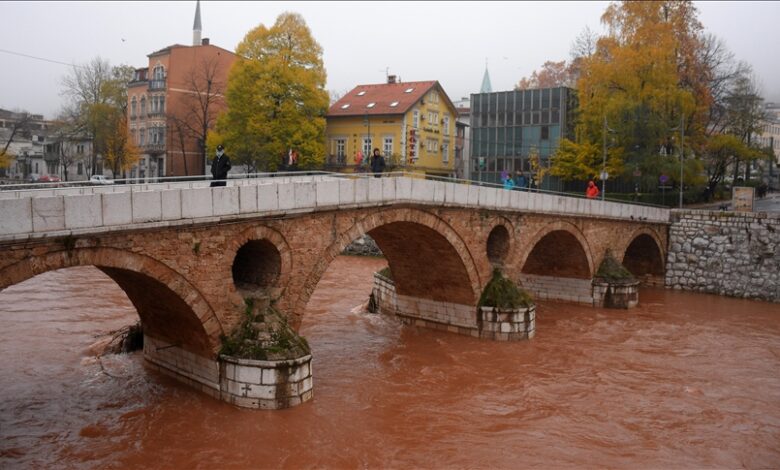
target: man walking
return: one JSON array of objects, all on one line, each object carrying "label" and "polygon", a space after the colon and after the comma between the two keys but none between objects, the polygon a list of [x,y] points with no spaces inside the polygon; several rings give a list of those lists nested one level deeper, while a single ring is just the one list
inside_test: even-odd
[{"label": "man walking", "polygon": [[375,148],[373,151],[373,155],[370,162],[371,170],[377,178],[381,177],[381,173],[384,171],[386,164],[384,156],[381,155],[379,149]]},{"label": "man walking", "polygon": [[224,153],[224,148],[221,144],[217,146],[216,155],[212,162],[211,169],[213,180],[210,186],[213,187],[222,186],[226,186],[226,180],[228,172],[231,168],[230,158]]}]

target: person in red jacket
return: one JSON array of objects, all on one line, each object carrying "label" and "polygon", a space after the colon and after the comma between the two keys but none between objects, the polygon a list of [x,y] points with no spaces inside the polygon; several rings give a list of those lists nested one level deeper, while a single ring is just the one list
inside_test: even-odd
[{"label": "person in red jacket", "polygon": [[590,199],[594,199],[597,198],[600,192],[598,188],[592,180],[588,181],[588,186],[586,190],[586,197]]}]

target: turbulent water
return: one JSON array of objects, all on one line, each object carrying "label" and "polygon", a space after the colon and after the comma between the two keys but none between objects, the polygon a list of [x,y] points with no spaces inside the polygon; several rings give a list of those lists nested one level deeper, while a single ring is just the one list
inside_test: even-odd
[{"label": "turbulent water", "polygon": [[99,344],[111,332],[138,319],[124,292],[95,268],[76,268],[44,274],[0,293],[0,468],[432,468],[780,468],[780,305],[660,290],[642,290],[640,307],[630,311],[605,310],[544,301],[539,307],[537,336],[530,342],[499,343],[402,326],[393,318],[365,313],[361,307],[371,289],[371,273],[383,267],[383,260],[341,256],[332,265],[310,301],[301,332],[309,339],[314,355],[315,398],[309,403],[284,411],[246,411],[212,399],[144,367],[141,354],[95,357]]}]

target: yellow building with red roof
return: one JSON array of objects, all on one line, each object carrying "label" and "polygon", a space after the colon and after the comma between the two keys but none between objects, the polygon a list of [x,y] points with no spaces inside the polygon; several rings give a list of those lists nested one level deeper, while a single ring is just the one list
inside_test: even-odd
[{"label": "yellow building with red roof", "polygon": [[359,171],[361,165],[365,166],[374,148],[378,148],[387,160],[387,170],[423,172],[430,175],[443,176],[453,176],[455,169],[455,155],[457,110],[438,81],[398,82],[394,76],[388,76],[388,83],[378,84],[358,85],[332,105],[328,111],[326,133],[328,154],[326,163],[329,168],[345,171]]}]

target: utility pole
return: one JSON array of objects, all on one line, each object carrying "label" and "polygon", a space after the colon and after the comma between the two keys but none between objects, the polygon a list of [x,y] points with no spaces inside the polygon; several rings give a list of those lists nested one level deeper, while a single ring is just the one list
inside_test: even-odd
[{"label": "utility pole", "polygon": [[681,130],[680,160],[680,179],[679,202],[679,208],[682,209],[683,207],[683,190],[684,168],[683,164],[684,160],[684,114],[681,114],[681,122],[680,126]]},{"label": "utility pole", "polygon": [[601,198],[603,202],[605,200],[606,186],[606,168],[607,146],[607,119],[605,114],[603,122],[604,123],[603,136],[603,157],[602,174],[600,175],[602,180],[602,187]]}]

